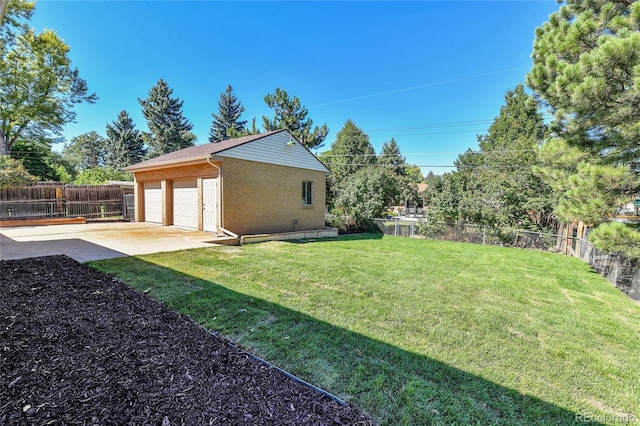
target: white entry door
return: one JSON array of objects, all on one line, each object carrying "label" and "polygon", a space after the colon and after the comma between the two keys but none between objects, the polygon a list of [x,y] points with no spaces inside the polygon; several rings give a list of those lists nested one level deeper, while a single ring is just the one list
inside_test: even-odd
[{"label": "white entry door", "polygon": [[144,206],[145,222],[162,223],[162,206],[161,187],[159,182],[152,183],[144,183]]},{"label": "white entry door", "polygon": [[197,182],[194,180],[190,181],[181,181],[173,183],[173,212],[174,225],[177,226],[197,229],[198,225],[198,216],[197,211],[198,197]]},{"label": "white entry door", "polygon": [[218,188],[217,189],[218,179],[203,179],[203,230],[209,232],[217,232],[217,200]]}]

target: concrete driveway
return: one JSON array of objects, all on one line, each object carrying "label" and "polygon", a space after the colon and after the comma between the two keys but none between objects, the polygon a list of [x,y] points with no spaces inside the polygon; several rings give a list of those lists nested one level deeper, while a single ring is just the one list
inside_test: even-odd
[{"label": "concrete driveway", "polygon": [[103,259],[203,247],[209,247],[216,242],[216,237],[210,233],[146,223],[102,223],[100,224],[76,224],[5,228],[0,229],[0,259],[4,260],[64,254],[80,262]]}]

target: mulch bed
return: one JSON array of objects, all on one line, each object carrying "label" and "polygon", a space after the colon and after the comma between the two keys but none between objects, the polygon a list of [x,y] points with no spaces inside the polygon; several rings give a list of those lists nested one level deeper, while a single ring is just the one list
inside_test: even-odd
[{"label": "mulch bed", "polygon": [[0,425],[80,424],[85,425],[207,425],[211,424],[224,425],[370,425],[374,422],[355,407],[342,405],[325,395],[295,381],[203,329],[188,318],[178,314],[111,277],[91,269],[65,256],[53,256],[0,262]]}]

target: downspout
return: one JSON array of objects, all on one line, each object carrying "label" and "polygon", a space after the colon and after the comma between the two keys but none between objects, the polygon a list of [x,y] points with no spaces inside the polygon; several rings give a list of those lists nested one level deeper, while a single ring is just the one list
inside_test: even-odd
[{"label": "downspout", "polygon": [[207,160],[208,164],[209,164],[218,170],[219,185],[218,198],[218,203],[217,203],[220,214],[216,215],[218,224],[217,223],[217,228],[224,233],[235,238],[239,238],[239,236],[230,231],[226,230],[223,226],[224,211],[223,204],[223,172],[221,167],[212,162],[213,158],[208,156]]}]

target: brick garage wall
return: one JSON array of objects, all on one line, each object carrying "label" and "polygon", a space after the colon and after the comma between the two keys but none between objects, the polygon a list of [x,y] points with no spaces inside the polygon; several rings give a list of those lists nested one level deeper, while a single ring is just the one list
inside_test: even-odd
[{"label": "brick garage wall", "polygon": [[[223,188],[224,228],[240,235],[287,232],[304,230],[323,229],[325,217],[325,197],[326,177],[324,172],[229,158],[225,158],[223,165]],[[302,181],[312,181],[314,190],[312,207],[302,206]]]}]

